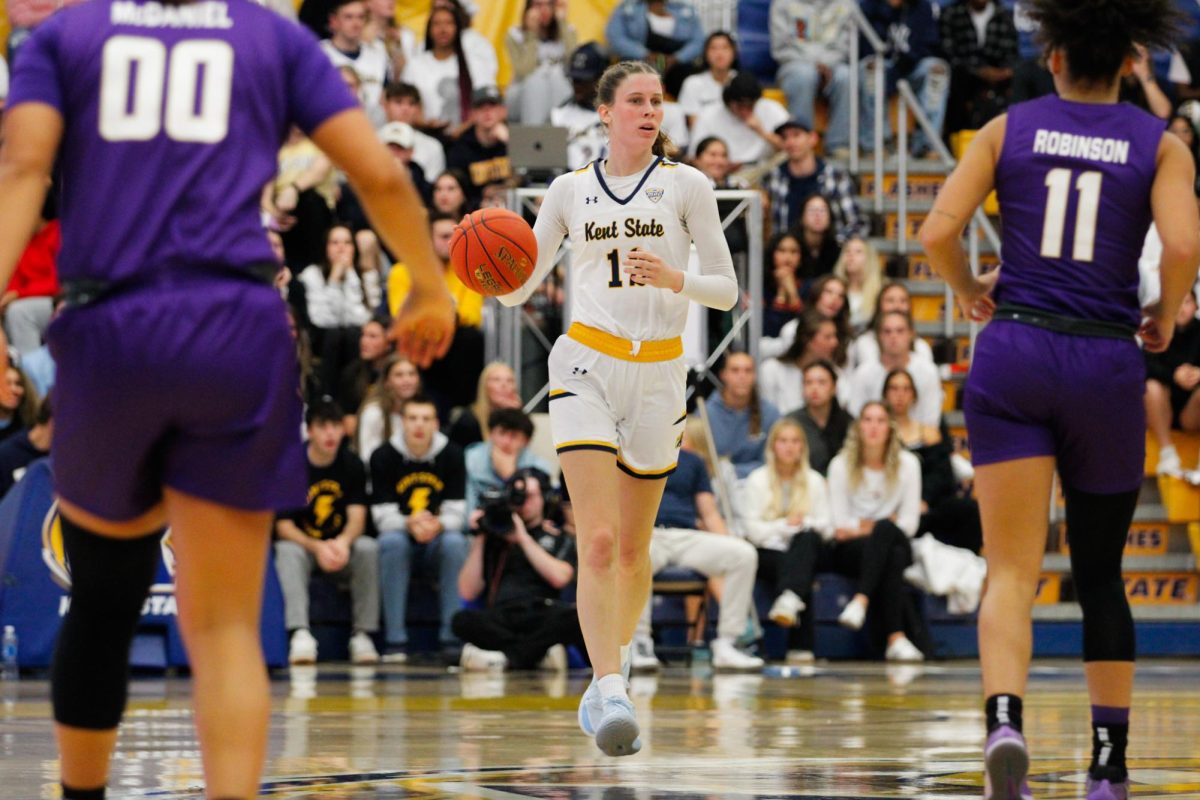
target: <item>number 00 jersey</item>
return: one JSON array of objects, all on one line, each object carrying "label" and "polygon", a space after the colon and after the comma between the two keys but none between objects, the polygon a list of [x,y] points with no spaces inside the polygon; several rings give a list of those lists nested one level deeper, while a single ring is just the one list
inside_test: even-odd
[{"label": "number 00 jersey", "polygon": [[1003,224],[1003,267],[996,294],[998,302],[1027,306],[1076,318],[1119,323],[1135,328],[1141,320],[1137,294],[1139,279],[1138,260],[1151,219],[1150,196],[1165,122],[1128,104],[1107,105],[1070,102],[1052,95],[1009,107],[1004,142],[996,170],[996,185]]},{"label": "number 00 jersey", "polygon": [[631,283],[622,263],[632,249],[647,250],[659,256],[670,267],[686,271],[693,238],[701,257],[701,272],[733,271],[711,186],[706,176],[691,167],[657,157],[644,172],[622,177],[608,176],[601,162],[593,162],[580,170],[557,177],[547,192],[535,223],[539,254],[538,268],[524,289],[525,294],[546,275],[565,235],[570,237],[573,305],[572,320],[635,341],[663,340],[683,334],[690,300],[681,293]]}]

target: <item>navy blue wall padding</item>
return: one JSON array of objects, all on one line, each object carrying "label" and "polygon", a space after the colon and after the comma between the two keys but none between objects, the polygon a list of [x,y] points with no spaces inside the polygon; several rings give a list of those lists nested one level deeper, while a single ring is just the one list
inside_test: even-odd
[{"label": "navy blue wall padding", "polygon": [[[0,503],[0,625],[14,625],[19,638],[20,662],[23,667],[41,668],[49,666],[68,594],[54,582],[42,556],[42,527],[53,502],[53,480],[48,458],[31,463],[23,477]],[[164,666],[187,666],[187,657],[176,622],[173,580],[161,562],[159,572],[140,624],[133,648],[133,666],[141,668],[160,668]],[[261,626],[262,641],[267,663],[271,666],[286,665],[287,643],[283,623],[282,598],[273,565],[268,563]],[[147,641],[147,637],[159,639],[157,643]]]}]

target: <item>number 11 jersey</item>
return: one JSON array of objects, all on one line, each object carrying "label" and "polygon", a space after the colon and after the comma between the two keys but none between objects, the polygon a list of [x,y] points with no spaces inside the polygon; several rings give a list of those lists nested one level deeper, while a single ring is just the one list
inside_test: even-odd
[{"label": "number 11 jersey", "polygon": [[357,104],[310,32],[247,0],[206,0],[173,4],[133,0],[93,0],[53,15],[23,45],[16,60],[9,108],[28,102],[50,105],[62,114],[65,125],[60,155],[64,177],[61,206],[63,246],[57,269],[62,281],[142,282],[162,273],[226,267],[238,268],[275,260],[262,228],[259,209],[261,189],[277,174],[277,152],[291,124],[309,134],[331,117]]},{"label": "number 11 jersey", "polygon": [[1001,274],[996,292],[997,302],[1037,308],[1073,318],[1118,323],[1134,328],[1140,323],[1138,258],[1152,217],[1149,199],[1166,122],[1128,104],[1080,104],[1051,95],[1008,108],[1006,131],[995,180],[1003,225]]}]

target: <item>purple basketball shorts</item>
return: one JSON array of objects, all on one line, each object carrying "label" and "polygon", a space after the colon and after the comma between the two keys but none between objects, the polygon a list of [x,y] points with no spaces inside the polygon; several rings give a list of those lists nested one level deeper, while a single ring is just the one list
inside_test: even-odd
[{"label": "purple basketball shorts", "polygon": [[978,336],[963,402],[973,463],[977,466],[1037,456],[1055,456],[1061,479],[1066,487],[1097,494],[1112,494],[1136,490],[1142,481],[1146,426],[1143,399],[1146,376],[1143,356],[1133,340],[1064,334],[1013,321],[993,321]]},{"label": "purple basketball shorts", "polygon": [[121,522],[142,515],[161,501],[164,486],[241,510],[276,510],[304,505],[307,469],[300,436],[302,407],[298,369],[283,302],[273,288],[247,280],[198,278],[125,291],[90,304],[65,310],[49,329],[48,341],[57,365],[52,461],[57,491],[63,498],[104,519]]}]

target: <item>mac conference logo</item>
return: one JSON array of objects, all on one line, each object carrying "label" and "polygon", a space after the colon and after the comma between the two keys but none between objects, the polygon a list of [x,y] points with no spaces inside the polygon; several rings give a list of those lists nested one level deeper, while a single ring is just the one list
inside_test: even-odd
[{"label": "mac conference logo", "polygon": [[[63,541],[61,516],[58,502],[54,501],[48,510],[42,524],[42,559],[53,581],[64,590],[71,591],[71,569]],[[168,527],[160,541],[161,554],[170,582],[151,585],[148,599],[141,613],[157,615],[175,614],[174,584],[176,560],[171,531]],[[64,598],[59,613],[65,613],[68,598]]]}]

